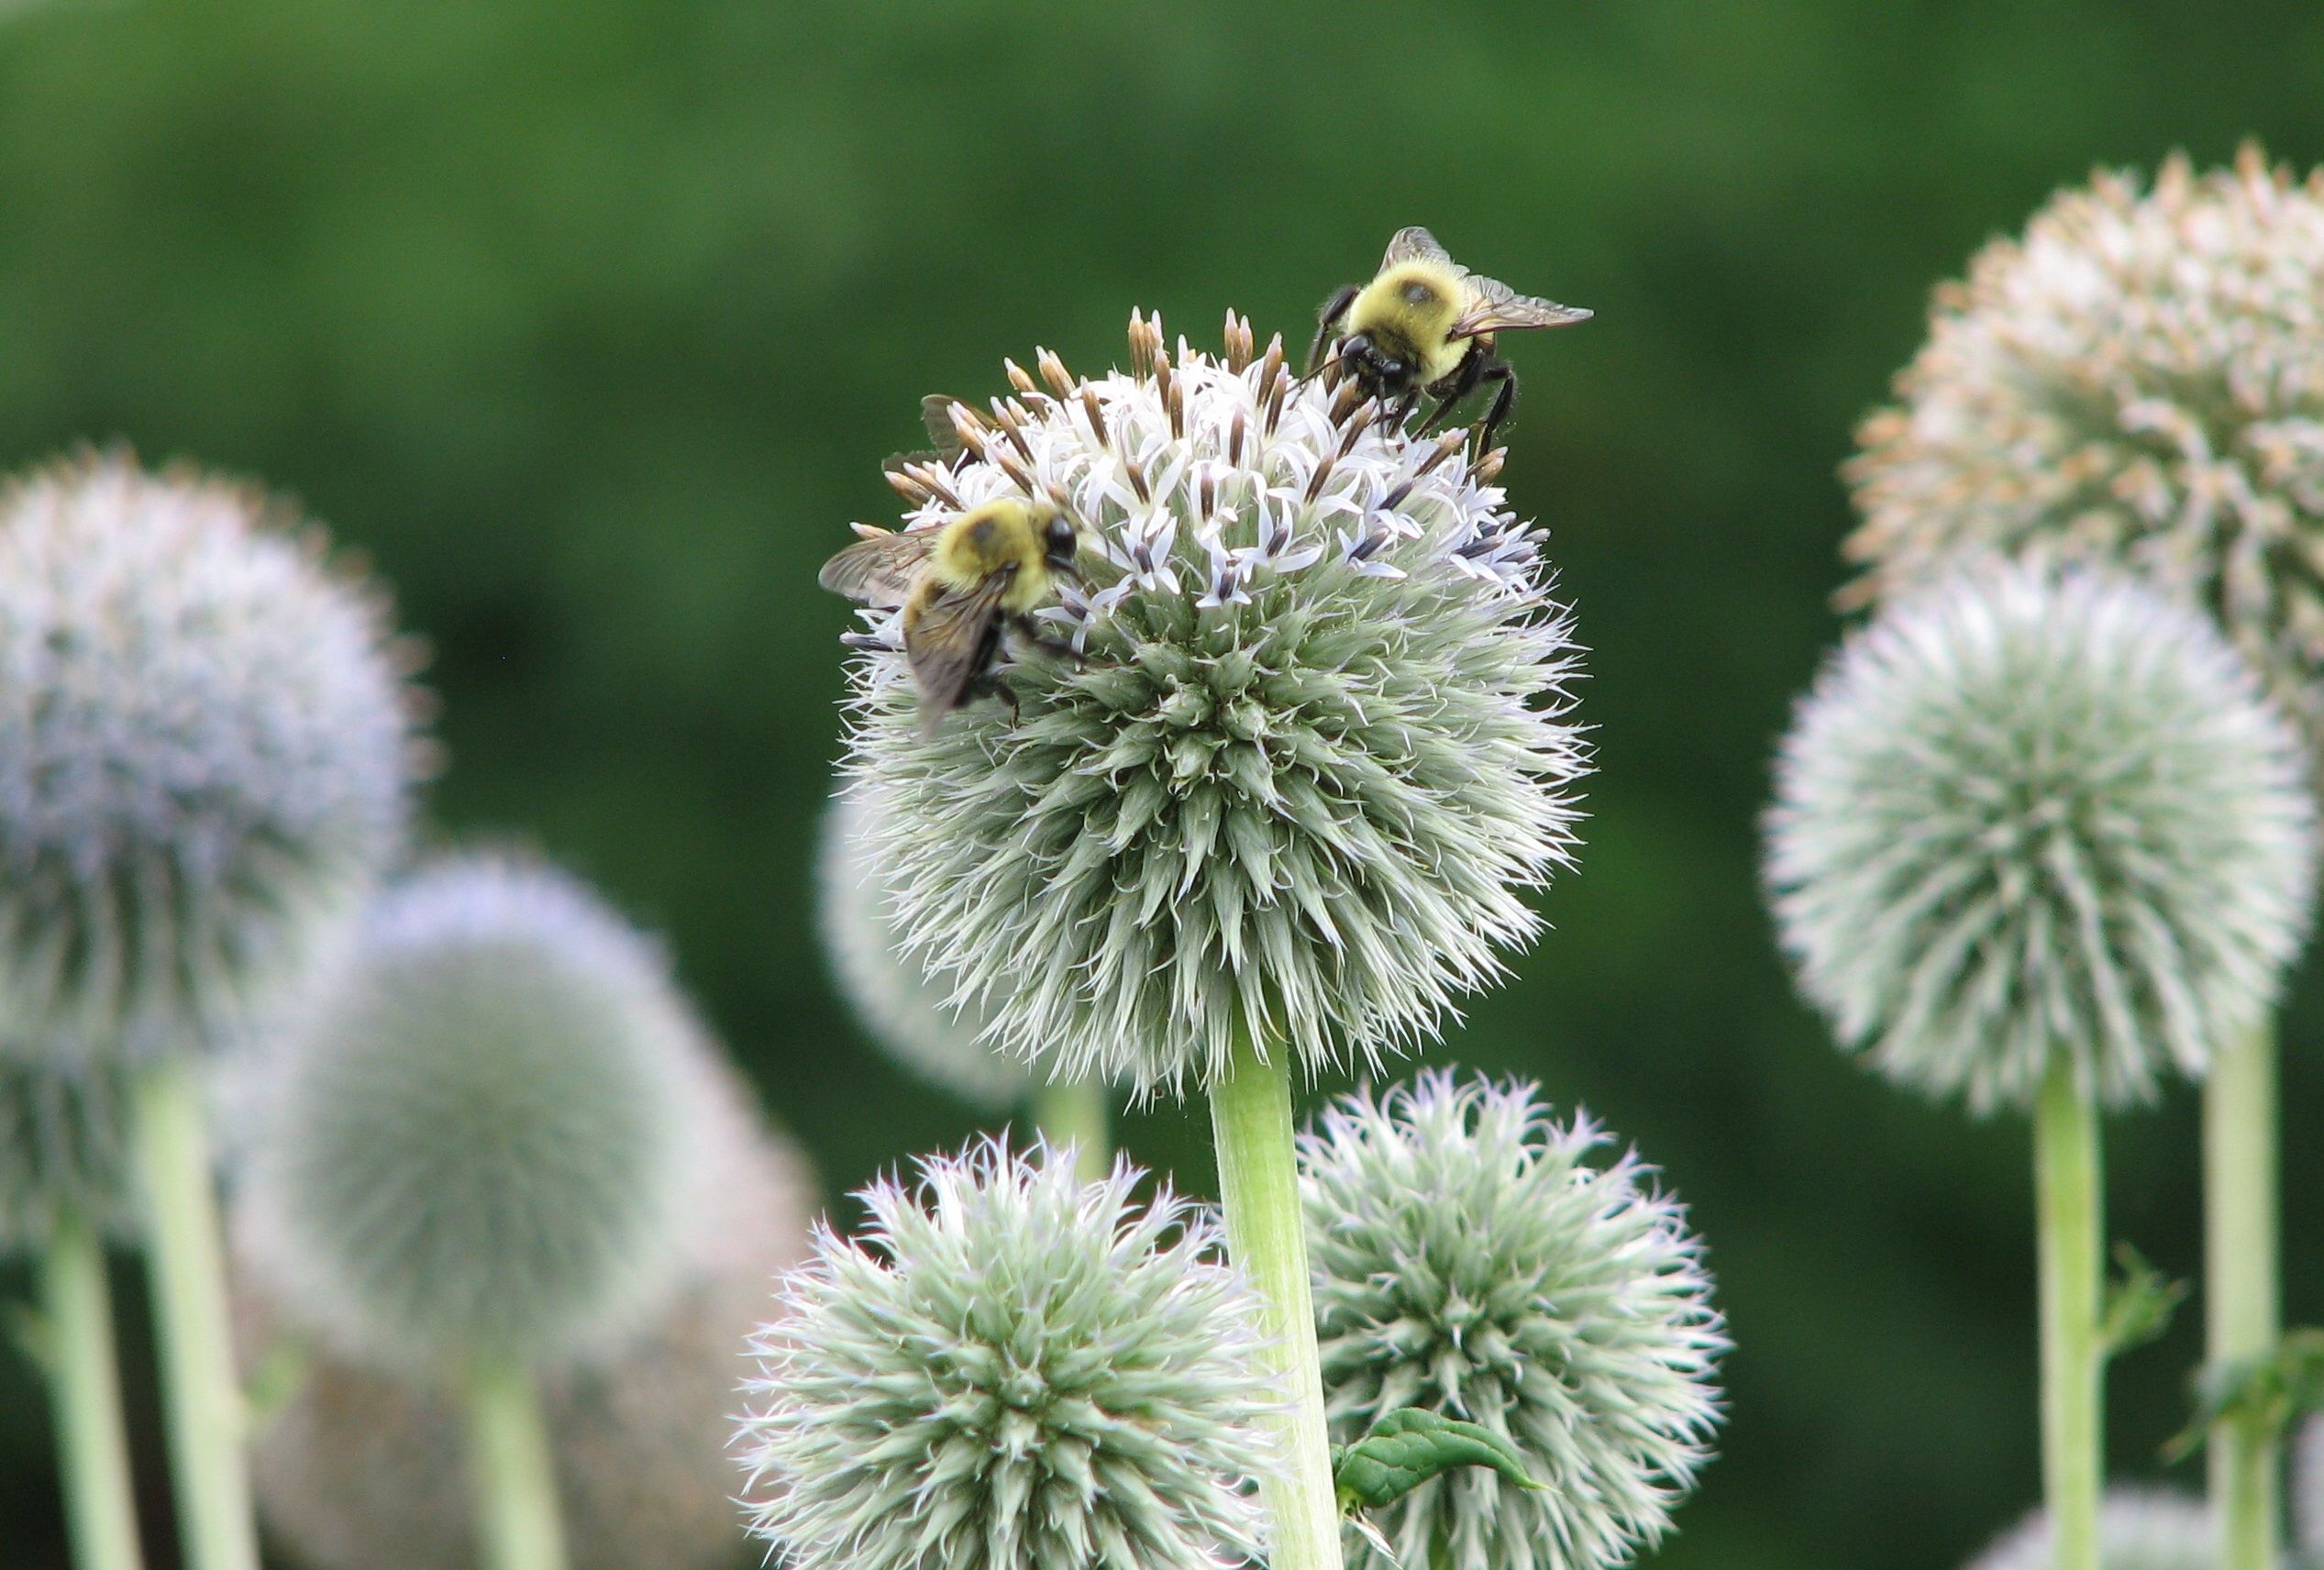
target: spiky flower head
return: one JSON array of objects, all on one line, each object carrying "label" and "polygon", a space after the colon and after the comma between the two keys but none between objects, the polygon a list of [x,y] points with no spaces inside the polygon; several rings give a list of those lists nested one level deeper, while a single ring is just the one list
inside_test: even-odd
[{"label": "spiky flower head", "polygon": [[40,1246],[61,1216],[69,1213],[102,1230],[119,1232],[131,1224],[135,1210],[127,1156],[125,1072],[116,1065],[62,1066],[29,1051],[20,1056],[0,1053],[0,1255]]},{"label": "spiky flower head", "polygon": [[1254,359],[1248,326],[1231,318],[1225,356],[1163,349],[1159,326],[1133,317],[1131,370],[1079,381],[1045,352],[1042,387],[1012,365],[1017,393],[980,415],[953,405],[967,452],[955,469],[924,464],[896,475],[911,528],[934,528],[996,497],[1054,499],[1079,524],[1088,583],[1041,613],[1051,636],[1083,652],[1079,662],[1023,650],[1007,675],[1017,704],[975,704],[924,742],[893,618],[874,617],[873,651],[855,664],[848,769],[880,792],[885,829],[875,849],[904,948],[956,1003],[984,1009],[998,1045],[1067,1078],[1108,1078],[1141,1093],[1218,1076],[1240,1029],[1310,1067],[1377,1056],[1432,1034],[1455,997],[1500,974],[1500,950],[1534,935],[1541,921],[1520,897],[1567,858],[1584,748],[1566,713],[1577,651],[1532,529],[1505,508],[1497,453],[1469,460],[1461,436],[1412,437],[1345,383],[1294,380],[1277,343]]},{"label": "spiky flower head", "polygon": [[[2217,1533],[2211,1512],[2202,1500],[2171,1488],[2117,1487],[2107,1490],[2099,1504],[2098,1554],[2101,1570],[2217,1570]],[[2053,1542],[2046,1513],[2039,1508],[1973,1561],[1967,1570],[2054,1570]]]},{"label": "spiky flower head", "polygon": [[1941,1098],[1964,1091],[1973,1109],[2029,1104],[2056,1054],[2068,1054],[2081,1082],[2111,1105],[2147,1098],[2169,1068],[2199,1077],[2214,1043],[2268,1008],[2307,930],[2313,873],[2313,814],[2297,735],[2260,692],[2249,669],[2200,615],[2129,580],[2015,565],[1975,572],[1894,603],[1833,657],[1798,711],[1777,763],[1765,871],[1777,922],[1804,992],[1829,1018],[1841,1043],[1891,1078]]},{"label": "spiky flower head", "polygon": [[2197,175],[2183,156],[2169,160],[2149,191],[2133,171],[2098,171],[2088,187],[2061,193],[2030,222],[2022,239],[1997,239],[1974,260],[1967,280],[1938,291],[1927,343],[1898,381],[1898,406],[1876,413],[1858,433],[1864,451],[1847,469],[1865,521],[1846,548],[1869,569],[1855,593],[1885,593],[1931,578],[1964,550],[2119,562],[2207,608],[2312,727],[2324,719],[2324,171],[2301,181],[2247,145],[2233,168]]},{"label": "spiky flower head", "polygon": [[318,535],[258,492],[179,468],[149,476],[124,456],[81,456],[34,472],[0,493],[0,1006],[17,1046],[66,1061],[129,1060],[229,1039],[354,908],[399,839],[404,807],[409,704],[377,592],[326,569]]},{"label": "spiky flower head", "polygon": [[1243,1277],[1223,1264],[1214,1223],[1166,1189],[1141,1208],[1132,1199],[1140,1174],[1123,1162],[1097,1184],[1079,1185],[1068,1156],[1017,1157],[997,1142],[979,1142],[959,1157],[926,1160],[917,1195],[889,1180],[861,1191],[871,1221],[860,1240],[818,1231],[813,1261],[781,1284],[778,1317],[754,1342],[759,1374],[744,1388],[758,1402],[742,1432],[752,1524],[796,1570],[1080,1570],[1100,1565],[1199,1570],[1258,1553],[1259,1513],[1247,1484],[1272,1457],[1263,1425],[1277,1405],[1259,1350],[1257,1300]]},{"label": "spiky flower head", "polygon": [[[729,1452],[738,1349],[763,1315],[769,1280],[803,1255],[814,1199],[803,1162],[786,1142],[762,1128],[748,1091],[721,1068],[714,1116],[695,1127],[707,1177],[703,1207],[689,1228],[675,1295],[629,1339],[542,1378],[541,1399],[564,1507],[571,1570],[727,1570],[743,1562],[744,1529],[732,1500],[742,1476]],[[477,1564],[464,1422],[445,1380],[376,1370],[310,1345],[295,1391],[258,1422],[252,1446],[253,1486],[265,1528],[309,1570],[472,1570]],[[259,1262],[242,1248],[234,1280],[244,1366],[259,1367],[305,1334]]]},{"label": "spiky flower head", "polygon": [[381,897],[330,987],[287,1042],[249,1161],[252,1239],[271,1275],[338,1351],[360,1361],[437,1368],[471,1354],[552,1364],[617,1338],[666,1301],[704,1178],[700,1128],[711,1114],[699,1028],[672,987],[662,954],[571,879],[504,858],[474,856],[428,868]]},{"label": "spiky flower head", "polygon": [[[1517,1490],[1483,1467],[1455,1471],[1423,1485],[1384,1511],[1378,1524],[1402,1563],[1463,1570],[1590,1570],[1624,1562],[1665,1531],[1672,1505],[1691,1487],[1719,1415],[1714,1363],[1728,1345],[1700,1253],[1678,1204],[1650,1187],[1652,1173],[1631,1153],[1600,1166],[1588,1159],[1609,1139],[1586,1115],[1558,1124],[1533,1086],[1424,1074],[1412,1083],[1342,1100],[1300,1141],[1303,1198],[1328,1412],[1337,1441],[1353,1443],[1388,1412],[1414,1405],[1482,1425],[1513,1441],[1542,1491]],[[1356,1570],[1395,1570],[1370,1543],[1350,1536],[1345,1548]]]},{"label": "spiky flower head", "polygon": [[982,1012],[960,1012],[948,1006],[920,964],[902,952],[891,914],[891,894],[880,880],[870,852],[881,831],[869,786],[860,783],[834,796],[823,820],[817,862],[818,912],[824,951],[841,991],[868,1034],[905,1067],[974,1106],[999,1112],[1024,1100],[1034,1083],[1031,1068],[981,1039]]}]

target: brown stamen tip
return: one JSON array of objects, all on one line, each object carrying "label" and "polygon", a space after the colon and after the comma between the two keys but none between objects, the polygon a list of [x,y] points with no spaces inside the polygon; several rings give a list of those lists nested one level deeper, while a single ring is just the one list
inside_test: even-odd
[{"label": "brown stamen tip", "polygon": [[1134,459],[1124,458],[1123,466],[1134,490],[1142,503],[1151,504],[1152,497],[1146,479],[1141,468]]},{"label": "brown stamen tip", "polygon": [[1283,342],[1280,334],[1272,337],[1265,356],[1259,383],[1263,387],[1272,386],[1277,373],[1282,367],[1284,359]]},{"label": "brown stamen tip", "polygon": [[1101,448],[1111,448],[1110,433],[1103,415],[1102,407],[1093,387],[1085,382],[1080,389],[1081,404],[1094,438]]},{"label": "brown stamen tip", "polygon": [[997,465],[1027,496],[1036,494],[1036,486],[1030,470],[1012,454],[1002,453],[995,459]]},{"label": "brown stamen tip", "polygon": [[1497,448],[1480,457],[1472,467],[1472,475],[1478,482],[1488,482],[1497,477],[1502,469],[1506,455],[1506,448]]},{"label": "brown stamen tip", "polygon": [[1305,491],[1304,501],[1311,505],[1318,500],[1326,482],[1334,471],[1336,460],[1336,457],[1329,457],[1318,466]]},{"label": "brown stamen tip", "polygon": [[1224,350],[1228,370],[1238,374],[1250,364],[1255,353],[1253,332],[1249,321],[1230,308],[1226,313],[1223,337]]},{"label": "brown stamen tip", "polygon": [[922,505],[932,499],[933,493],[924,485],[900,470],[887,470],[883,473],[888,482],[902,500],[914,506]]},{"label": "brown stamen tip", "polygon": [[1072,378],[1058,356],[1045,348],[1036,350],[1036,364],[1043,381],[1060,400],[1069,396],[1073,389]]},{"label": "brown stamen tip", "polygon": [[1004,369],[1008,379],[1014,389],[1021,393],[1030,395],[1037,392],[1037,386],[1032,377],[1012,359],[1004,359]]},{"label": "brown stamen tip", "polygon": [[1234,415],[1230,429],[1227,452],[1229,462],[1236,467],[1241,467],[1247,424],[1245,413],[1238,409]]}]

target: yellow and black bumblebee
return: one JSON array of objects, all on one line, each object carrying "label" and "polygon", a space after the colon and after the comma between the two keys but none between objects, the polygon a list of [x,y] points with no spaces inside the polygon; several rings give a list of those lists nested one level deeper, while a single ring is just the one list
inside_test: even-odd
[{"label": "yellow and black bumblebee", "polygon": [[1379,398],[1398,421],[1410,415],[1422,393],[1439,402],[1420,430],[1430,431],[1463,399],[1484,385],[1498,383],[1498,391],[1480,426],[1479,453],[1490,450],[1498,428],[1511,411],[1517,387],[1514,370],[1494,352],[1497,333],[1565,326],[1588,319],[1592,312],[1523,294],[1457,265],[1424,227],[1407,227],[1392,237],[1378,275],[1368,284],[1345,286],[1325,302],[1307,366],[1311,376],[1327,362],[1327,351],[1369,396]]},{"label": "yellow and black bumblebee", "polygon": [[1071,658],[1070,647],[1042,637],[1031,613],[1052,593],[1058,579],[1078,579],[1079,530],[1064,510],[1048,503],[1002,498],[974,507],[937,527],[890,533],[856,525],[866,536],[832,557],[819,574],[821,586],[878,609],[901,609],[903,647],[920,693],[921,732],[928,738],[950,711],[981,695],[1014,699],[996,671],[1008,630],[1049,653]]}]

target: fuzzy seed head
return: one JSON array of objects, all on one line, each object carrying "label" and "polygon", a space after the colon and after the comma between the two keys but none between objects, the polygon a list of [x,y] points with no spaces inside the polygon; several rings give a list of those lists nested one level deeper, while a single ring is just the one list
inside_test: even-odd
[{"label": "fuzzy seed head", "polygon": [[182,470],[149,476],[124,456],[82,456],[35,472],[0,494],[0,1007],[21,1045],[65,1061],[128,1060],[225,1041],[339,928],[397,844],[404,813],[408,702],[376,594],[326,569],[313,532],[294,533],[282,506],[245,488]]},{"label": "fuzzy seed head", "polygon": [[[1480,1424],[1512,1440],[1544,1491],[1518,1491],[1484,1468],[1462,1469],[1425,1484],[1378,1515],[1400,1563],[1459,1570],[1592,1570],[1622,1563],[1663,1534],[1673,1505],[1691,1488],[1719,1416],[1714,1364],[1729,1344],[1682,1208],[1649,1187],[1652,1172],[1629,1153],[1603,1166],[1587,1159],[1608,1137],[1584,1115],[1560,1126],[1529,1083],[1462,1082],[1429,1073],[1377,1099],[1366,1092],[1339,1101],[1300,1142],[1306,1222],[1329,1419],[1337,1443],[1355,1443],[1387,1412],[1413,1405]],[[1355,1570],[1393,1570],[1372,1546],[1351,1533],[1345,1547]]]},{"label": "fuzzy seed head", "polygon": [[1139,1174],[1124,1163],[1098,1184],[1077,1184],[1069,1157],[1019,1158],[994,1141],[924,1164],[918,1196],[888,1180],[860,1193],[872,1219],[861,1241],[818,1233],[813,1260],[781,1284],[776,1321],[759,1332],[742,1440],[752,1526],[797,1570],[1201,1570],[1258,1554],[1260,1518],[1248,1484],[1272,1458],[1264,1425],[1277,1403],[1259,1356],[1258,1302],[1241,1275],[1223,1265],[1215,1225],[1166,1189],[1141,1209],[1131,1199]]},{"label": "fuzzy seed head", "polygon": [[1802,991],[1827,1016],[1842,1044],[1894,1079],[1941,1098],[1964,1092],[1973,1110],[2029,1105],[2055,1054],[2067,1054],[2082,1084],[2111,1106],[2145,1100],[2170,1068],[2200,1077],[2213,1043],[2270,1007],[2308,927],[2313,874],[2313,813],[2296,732],[2263,697],[2246,666],[2202,617],[2128,580],[2014,567],[1973,573],[1893,604],[1834,656],[1800,707],[1779,755],[1765,874]]},{"label": "fuzzy seed head", "polygon": [[[2107,1490],[2099,1505],[2098,1542],[2100,1570],[2217,1570],[2218,1532],[2210,1510],[2201,1500],[2175,1489],[2117,1487]],[[1967,1570],[2053,1570],[2053,1540],[2046,1514],[2038,1508],[1973,1562]]]},{"label": "fuzzy seed head", "polygon": [[116,1065],[66,1067],[28,1052],[19,1057],[0,1054],[0,1255],[40,1248],[60,1217],[68,1212],[104,1231],[122,1233],[133,1225],[134,1194],[127,1154],[127,1073]]},{"label": "fuzzy seed head", "polygon": [[[787,1143],[764,1129],[747,1089],[720,1065],[714,1116],[694,1127],[708,1178],[671,1299],[623,1343],[543,1377],[540,1395],[565,1512],[570,1570],[732,1570],[744,1562],[745,1532],[732,1500],[742,1476],[728,1451],[739,1348],[763,1315],[769,1280],[803,1255],[815,1196],[802,1161]],[[414,1377],[356,1364],[315,1345],[249,1247],[245,1215],[237,1213],[236,1320],[244,1367],[262,1367],[288,1343],[304,1352],[297,1390],[256,1423],[251,1459],[256,1500],[267,1531],[308,1570],[472,1570],[478,1564],[464,1422],[440,1375]]]},{"label": "fuzzy seed head", "polygon": [[1928,342],[1898,381],[1898,406],[1875,414],[1858,434],[1864,451],[1846,470],[1865,521],[1846,549],[1868,569],[1854,595],[1887,594],[1937,575],[1964,551],[2119,563],[2210,612],[2291,709],[2316,728],[2324,720],[2324,171],[2301,181],[2247,145],[2233,168],[2197,176],[2183,156],[2166,161],[2150,192],[2133,172],[2097,172],[2088,187],[2061,193],[2031,220],[2022,239],[1997,239],[1974,260],[1967,280],[1938,292]]},{"label": "fuzzy seed head", "polygon": [[708,1096],[699,1028],[671,986],[662,955],[579,884],[546,869],[479,857],[444,863],[382,896],[370,913],[352,954],[285,1047],[249,1161],[253,1237],[269,1270],[338,1351],[358,1361],[438,1369],[463,1356],[494,1354],[548,1365],[617,1339],[665,1299],[703,1182],[700,1129]]},{"label": "fuzzy seed head", "polygon": [[842,993],[868,1034],[904,1067],[962,1100],[989,1111],[1002,1111],[1024,1100],[1034,1082],[1028,1067],[980,1040],[981,1014],[962,1015],[947,1006],[919,964],[902,953],[890,914],[890,893],[878,882],[870,852],[880,833],[879,813],[870,803],[869,788],[861,784],[834,797],[822,824],[817,864],[818,912],[826,957]]},{"label": "fuzzy seed head", "polygon": [[1107,1078],[1143,1094],[1216,1078],[1240,1028],[1310,1068],[1376,1058],[1432,1035],[1457,996],[1499,977],[1503,948],[1530,940],[1542,923],[1520,897],[1568,858],[1584,747],[1568,715],[1577,650],[1540,555],[1541,536],[1505,508],[1495,454],[1470,463],[1460,436],[1418,438],[1380,419],[1351,383],[1293,380],[1277,346],[1255,360],[1239,323],[1225,358],[1164,348],[1158,326],[1133,318],[1131,371],[1078,382],[1045,355],[1050,388],[994,402],[989,418],[955,405],[971,456],[956,470],[923,466],[900,477],[910,528],[933,528],[997,496],[1056,500],[1080,525],[1086,582],[1038,613],[1048,637],[1081,651],[1079,662],[1019,647],[1007,676],[1018,704],[976,703],[924,742],[894,617],[873,616],[872,650],[854,665],[848,770],[879,791],[887,827],[876,852],[903,945],[957,1004],[983,1009],[997,1045],[1066,1078]]}]

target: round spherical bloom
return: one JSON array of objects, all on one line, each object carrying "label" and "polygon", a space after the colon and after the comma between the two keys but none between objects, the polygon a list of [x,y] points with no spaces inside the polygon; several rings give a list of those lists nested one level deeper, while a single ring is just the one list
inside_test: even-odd
[{"label": "round spherical bloom", "polygon": [[2182,156],[2170,160],[2148,192],[2133,172],[2097,172],[2089,187],[2062,193],[2031,220],[2022,240],[1997,239],[1974,260],[1967,280],[1938,292],[1928,342],[1898,381],[1898,406],[1875,414],[1859,433],[1864,451],[1847,469],[1865,521],[1847,549],[1869,569],[1855,593],[1887,592],[1941,573],[1964,550],[2120,562],[2209,610],[2295,712],[2324,723],[2324,171],[2299,182],[2247,146],[2232,169],[2197,176]]},{"label": "round spherical bloom", "polygon": [[[1388,1412],[1416,1406],[1480,1424],[1513,1441],[1542,1491],[1519,1491],[1482,1467],[1447,1473],[1377,1514],[1400,1564],[1458,1570],[1588,1570],[1622,1563],[1665,1531],[1672,1505],[1691,1487],[1719,1415],[1714,1364],[1728,1345],[1697,1240],[1676,1202],[1649,1187],[1652,1172],[1630,1154],[1599,1166],[1587,1159],[1608,1137],[1583,1115],[1558,1125],[1530,1083],[1459,1082],[1431,1073],[1411,1084],[1341,1100],[1300,1141],[1302,1190],[1328,1412],[1337,1442],[1355,1443]],[[1372,1544],[1348,1537],[1350,1564],[1395,1570]]]},{"label": "round spherical bloom", "polygon": [[1776,802],[1768,818],[1765,880],[1804,993],[1829,1017],[1840,1040],[1893,1078],[1940,1097],[1965,1091],[1973,1109],[2029,1104],[2055,1054],[2068,1054],[2081,1080],[2109,1104],[2147,1098],[2167,1068],[2200,1076],[2212,1045],[2267,1009],[2307,929],[2313,879],[2313,813],[2296,734],[2264,700],[2248,669],[2205,619],[2130,581],[2012,566],[1970,574],[1895,603],[1834,656],[1800,707],[1778,759]]},{"label": "round spherical bloom", "polygon": [[131,1225],[135,1209],[127,1151],[127,1088],[116,1065],[61,1066],[40,1056],[0,1054],[0,1255],[40,1247],[60,1216],[68,1212],[104,1231],[120,1232]]},{"label": "round spherical bloom", "polygon": [[1224,1558],[1256,1556],[1261,1517],[1248,1485],[1272,1457],[1264,1425],[1277,1407],[1259,1346],[1257,1299],[1242,1276],[1223,1264],[1214,1223],[1166,1189],[1141,1209],[1132,1200],[1140,1174],[1123,1162],[1108,1178],[1084,1187],[1062,1155],[1032,1162],[990,1141],[924,1164],[918,1198],[894,1181],[878,1182],[859,1195],[872,1219],[859,1241],[818,1231],[813,1261],[783,1281],[777,1317],[754,1342],[759,1374],[744,1387],[758,1401],[742,1433],[751,1523],[796,1570],[1090,1570],[1098,1565],[1210,1570]]},{"label": "round spherical bloom", "polygon": [[1532,529],[1505,508],[1495,454],[1469,461],[1461,434],[1417,438],[1358,399],[1353,383],[1291,378],[1277,347],[1254,360],[1247,326],[1231,322],[1226,357],[1162,350],[1158,327],[1133,318],[1132,370],[1079,382],[1045,354],[1046,392],[1012,367],[1020,392],[981,415],[953,406],[968,449],[957,467],[920,465],[898,476],[912,528],[934,528],[997,497],[1054,498],[1079,525],[1085,578],[1036,614],[1063,657],[1013,639],[1012,702],[974,703],[924,741],[896,616],[871,612],[870,651],[854,666],[848,770],[878,792],[884,827],[874,854],[903,947],[956,1005],[983,1009],[995,1044],[1066,1078],[1108,1078],[1139,1093],[1214,1079],[1242,1031],[1310,1068],[1377,1057],[1430,1034],[1459,993],[1485,985],[1541,922],[1520,896],[1567,859],[1584,753],[1567,697],[1577,651]]},{"label": "round spherical bloom", "polygon": [[0,494],[0,1005],[17,1046],[66,1061],[132,1060],[240,1034],[251,1012],[340,927],[397,843],[404,816],[410,706],[377,594],[325,568],[318,536],[259,492],[185,470],[147,475],[124,457],[83,457],[40,470]]},{"label": "round spherical bloom", "polygon": [[[703,1208],[690,1218],[675,1291],[668,1303],[621,1343],[543,1377],[541,1400],[558,1475],[572,1570],[725,1570],[744,1561],[743,1526],[732,1501],[742,1475],[729,1454],[737,1351],[763,1314],[769,1280],[802,1255],[814,1200],[803,1163],[786,1143],[762,1129],[747,1089],[722,1068],[714,1115],[694,1128],[708,1175]],[[253,1488],[266,1530],[310,1570],[470,1570],[476,1563],[463,1418],[440,1377],[409,1378],[352,1363],[319,1346],[307,1351],[293,1393],[258,1421],[252,1449]],[[234,1283],[245,1367],[263,1367],[280,1345],[303,1341],[303,1328],[245,1245]]]},{"label": "round spherical bloom", "polygon": [[834,797],[823,819],[817,859],[818,914],[825,955],[841,992],[869,1035],[901,1064],[964,1100],[990,1111],[1004,1111],[1026,1099],[1034,1081],[1028,1066],[980,1039],[984,1021],[979,1011],[962,1013],[947,1006],[919,965],[901,952],[890,914],[890,893],[880,881],[867,852],[880,832],[868,788],[860,784]]},{"label": "round spherical bloom", "polygon": [[[2099,1563],[2102,1570],[2216,1570],[2218,1536],[2210,1510],[2202,1500],[2174,1489],[2118,1487],[2107,1490],[2098,1508]],[[2053,1570],[2053,1546],[2046,1513],[2038,1509],[1972,1562],[1967,1570]]]},{"label": "round spherical bloom", "polygon": [[380,898],[341,966],[284,1044],[248,1160],[251,1236],[270,1272],[337,1350],[359,1361],[437,1367],[467,1355],[511,1355],[549,1364],[616,1338],[661,1306],[675,1280],[684,1230],[706,1183],[699,1129],[712,1114],[700,1028],[672,987],[662,954],[570,879],[506,860],[470,857],[429,868]]}]

